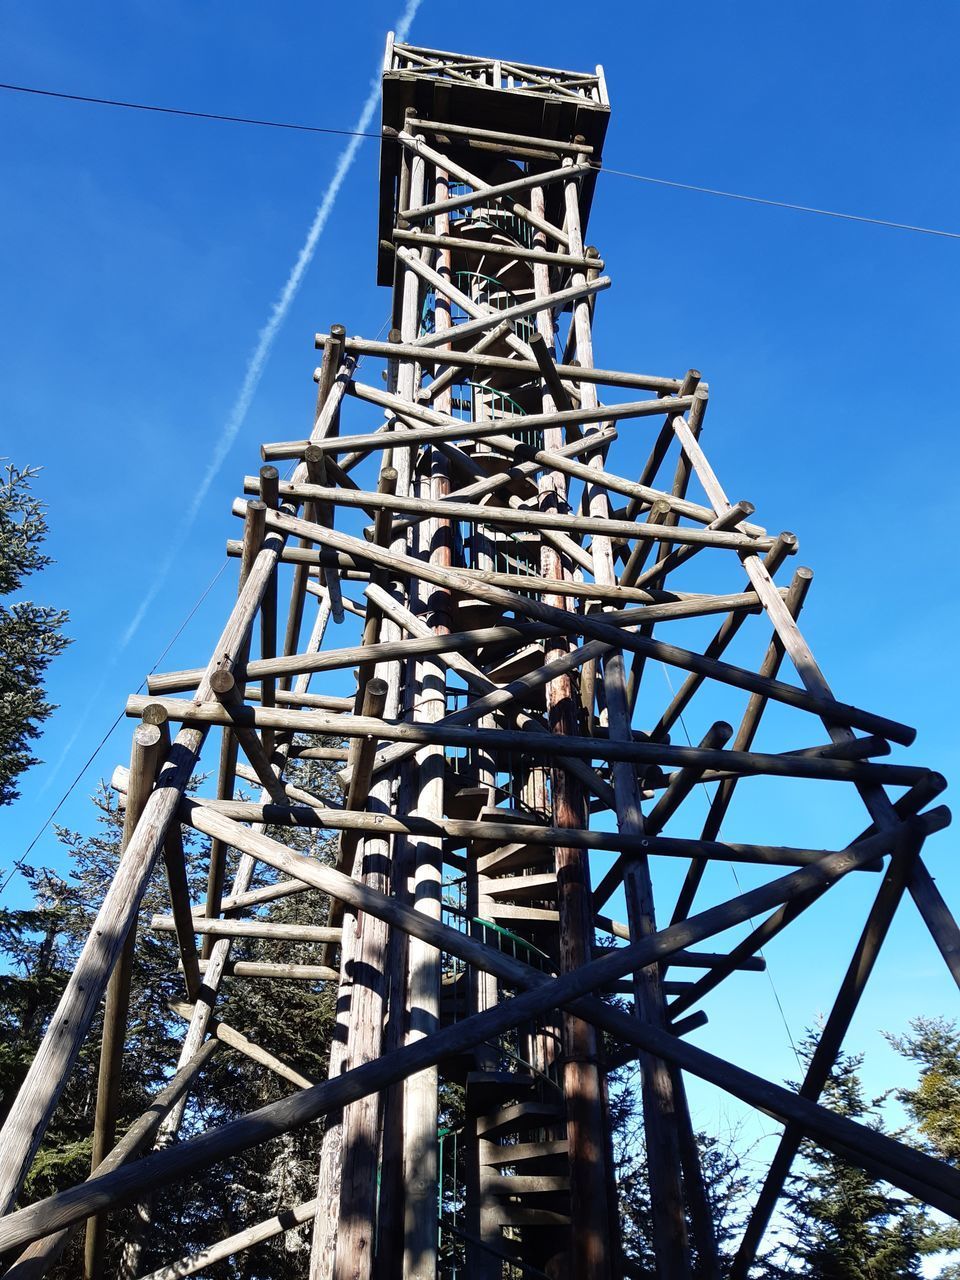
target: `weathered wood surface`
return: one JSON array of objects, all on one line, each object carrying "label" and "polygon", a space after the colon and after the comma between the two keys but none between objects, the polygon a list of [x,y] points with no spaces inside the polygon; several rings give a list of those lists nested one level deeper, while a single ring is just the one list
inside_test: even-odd
[{"label": "weathered wood surface", "polygon": [[[171,908],[150,926],[176,936],[188,998],[180,1085],[155,1118],[117,1145],[89,1184],[0,1220],[0,1248],[40,1236],[13,1267],[17,1280],[43,1275],[80,1221],[201,1168],[325,1114],[317,1198],[157,1270],[148,1280],[191,1274],[313,1218],[310,1280],[435,1280],[438,1086],[453,1057],[496,1075],[496,1038],[514,1034],[532,1072],[558,1071],[564,1141],[537,1148],[551,1162],[566,1154],[570,1179],[526,1168],[504,1175],[499,1150],[534,1154],[534,1143],[499,1149],[479,1115],[467,1114],[467,1270],[479,1280],[499,1276],[503,1226],[551,1225],[553,1233],[511,1233],[520,1274],[615,1276],[621,1272],[600,1052],[601,1031],[615,1043],[611,1064],[640,1060],[658,1280],[686,1280],[695,1251],[698,1280],[718,1280],[719,1266],[685,1092],[684,1072],[700,1075],[786,1125],[735,1265],[745,1277],[800,1140],[807,1137],[949,1214],[960,1213],[960,1174],[816,1105],[896,909],[909,891],[959,985],[960,932],[918,850],[950,817],[943,808],[916,816],[944,787],[939,774],[880,758],[915,735],[906,724],[837,701],[796,623],[811,573],[800,568],[787,589],[772,581],[798,540],[755,523],[752,504],[729,500],[701,445],[709,388],[696,368],[678,379],[594,368],[593,309],[610,282],[582,229],[599,150],[544,115],[544,138],[421,119],[411,106],[385,131],[384,156],[398,180],[381,212],[379,272],[395,271],[389,342],[348,337],[342,324],[316,337],[323,350],[310,436],[264,444],[261,473],[245,477],[244,535],[227,546],[241,561],[238,602],[208,667],[157,675],[127,709],[159,726],[167,761],[141,818],[137,776],[114,774],[131,837],[112,891],[3,1135],[12,1136],[8,1207],[116,960],[160,848],[167,866]],[[799,1096],[715,1058],[680,1039],[707,1017],[688,1010],[733,972],[763,968],[758,949],[815,906],[839,877],[877,873],[878,893]],[[841,851],[721,840],[734,790],[758,776],[852,783],[872,823]],[[338,981],[338,1026],[327,1081],[318,1082],[213,1016],[222,982]],[[197,1064],[223,1043],[295,1089],[282,1103],[121,1168],[159,1130],[161,1148],[174,1136]],[[479,93],[513,80],[557,106],[607,103],[602,79],[401,46],[388,41],[387,68],[430,77],[438,115],[449,91]],[[790,869],[773,882],[693,915],[702,871],[716,860]],[[109,1145],[109,1101],[122,1025],[123,960],[110,980],[95,1164]],[[793,750],[754,751],[759,722],[771,702],[814,715],[828,730],[791,734]],[[282,774],[289,758],[343,763],[344,803],[293,786]],[[264,824],[339,831],[340,862],[332,868],[267,836]],[[666,930],[654,911],[653,857],[684,858],[690,868]],[[211,838],[207,903],[190,904],[180,823]],[[215,796],[183,798],[209,724],[224,727]],[[757,670],[723,660],[747,622],[763,613],[774,631]],[[262,905],[306,892],[325,924],[283,924],[256,917]],[[231,945],[245,937],[293,946],[289,961],[230,960]],[[456,930],[439,919],[442,874],[465,877]],[[683,826],[697,782],[716,785],[705,825]],[[685,649],[654,630],[667,622],[685,638],[716,612],[720,629]],[[625,477],[607,457],[628,435],[642,465]],[[316,688],[312,678],[354,668],[358,693]],[[700,690],[707,700],[690,747],[669,739],[681,730]],[[599,915],[596,907],[622,881],[627,921]],[[330,617],[363,642],[319,649]],[[682,686],[664,699],[653,663],[682,671]],[[597,994],[632,991],[637,1017],[605,1006]],[[456,960],[464,976],[441,987],[440,952]],[[386,361],[385,382],[356,372],[365,356]],[[595,958],[595,930],[628,945]],[[102,1237],[94,1227],[86,1272],[96,1280]],[[259,782],[260,801],[235,800],[236,783]],[[223,886],[228,849],[240,854],[233,886]],[[307,645],[299,637],[315,596],[320,602]],[[382,461],[377,488],[352,476]],[[123,1262],[130,1279],[138,1270],[134,1239]],[[725,931],[751,924],[726,954]],[[298,460],[287,480],[272,463]],[[605,385],[625,402],[599,404]],[[171,746],[166,720],[185,725]],[[672,591],[672,582],[724,591]],[[549,1211],[528,1199],[550,1190]],[[892,802],[885,786],[910,787]]]},{"label": "weathered wood surface", "polygon": [[[316,447],[326,453],[339,454],[351,451],[370,452],[387,449],[398,450],[421,444],[447,440],[476,439],[499,435],[512,428],[529,432],[551,427],[578,426],[586,421],[601,422],[620,421],[680,413],[690,407],[692,397],[670,397],[608,405],[591,410],[574,410],[481,422],[467,422],[451,419],[427,426],[407,427],[391,431],[348,435],[317,443]],[[370,402],[392,408],[399,419],[423,420],[426,412],[412,404],[406,404],[371,388],[364,388],[364,398]],[[302,458],[309,441],[299,440],[267,442],[260,448],[263,459],[273,461]],[[358,389],[358,384],[354,384],[354,394]]]},{"label": "weathered wood surface", "polygon": [[[204,1044],[198,1054],[181,1068],[164,1088],[156,1095],[148,1109],[130,1125],[121,1139],[94,1171],[96,1175],[110,1172],[143,1152],[150,1144],[163,1118],[181,1097],[219,1047],[214,1039]],[[39,1238],[24,1251],[4,1274],[6,1280],[39,1280],[57,1261],[81,1222],[75,1218],[72,1225],[63,1228],[50,1236]]]},{"label": "weathered wood surface", "polygon": [[[551,979],[391,901],[366,898],[364,909],[372,910],[374,902],[401,927],[422,931],[454,954],[495,967],[526,993],[378,1060],[216,1130],[152,1156],[117,1174],[109,1174],[0,1219],[0,1249],[12,1248],[189,1173],[307,1122],[328,1110],[425,1067],[467,1044],[480,1042],[554,1005],[570,1006],[626,1042],[635,1043],[784,1120],[797,1120],[818,1143],[847,1157],[851,1152],[894,1184],[903,1179],[930,1191],[929,1202],[954,1216],[960,1215],[960,1174],[922,1154],[840,1116],[597,1001],[581,998],[640,966],[670,955],[750,917],[842,876],[875,856],[872,847],[835,854],[830,862],[796,872],[596,960],[573,973]],[[901,840],[925,834],[938,819],[931,816],[902,825]],[[351,881],[349,892],[357,903],[370,892]],[[263,838],[247,832],[243,835],[264,853]],[[218,823],[223,836],[230,841],[237,832]],[[314,864],[313,872],[336,873]]]},{"label": "weathered wood surface", "polygon": [[[107,987],[104,1015],[91,1150],[91,1170],[97,1170],[115,1143],[123,1053],[134,961],[135,931],[131,928]],[[163,748],[163,733],[158,725],[144,723],[134,731],[130,762],[130,779],[121,838],[121,856],[128,846],[151,793]],[[86,1228],[84,1271],[89,1280],[99,1280],[104,1271],[107,1223],[103,1218],[90,1218]]]},{"label": "weathered wood surface", "polygon": [[[287,516],[268,513],[268,524],[364,558],[375,564],[404,571],[419,579],[458,591],[467,596],[516,611],[521,616],[557,625],[562,631],[607,641],[621,648],[686,669],[704,673],[723,682],[817,714],[832,725],[878,734],[904,745],[911,745],[917,733],[910,727],[839,702],[818,685],[815,692],[772,680],[690,651],[610,626],[592,614],[573,614],[537,599],[482,582],[477,574],[470,577],[367,544],[343,534]],[[780,592],[760,573],[758,580],[762,583],[765,597],[782,607]],[[747,565],[761,564],[756,556],[747,556]]]},{"label": "weathered wood surface", "polygon": [[153,699],[143,695],[131,695],[127,702],[127,715],[137,716],[149,701],[159,701],[171,720],[192,724],[236,724],[352,738],[373,738],[404,743],[499,747],[537,754],[560,753],[587,759],[622,760],[649,764],[696,765],[730,772],[910,786],[929,772],[920,766],[875,763],[864,761],[706,749],[632,740],[618,741],[605,737],[565,736],[561,742],[545,741],[539,734],[509,729],[487,730],[453,724],[396,723],[360,716],[345,716],[319,711],[298,711],[279,708],[265,709],[248,706],[229,711],[214,703],[198,703],[169,699]]},{"label": "weathered wood surface", "polygon": [[[179,732],[128,845],[98,915],[26,1077],[6,1119],[0,1137],[5,1156],[0,1176],[0,1207],[8,1209],[15,1198],[78,1053],[137,912],[160,851],[166,829],[193,774],[205,735],[205,728],[189,727]],[[227,669],[243,648],[286,537],[273,533],[267,536],[221,635],[197,692],[198,701],[212,697],[212,678],[216,671]]]},{"label": "weathered wood surface", "polygon": [[[309,499],[371,510],[384,509],[417,513],[426,518],[432,516],[478,522],[495,526],[514,527],[538,530],[551,529],[654,541],[670,536],[673,541],[683,545],[715,547],[747,552],[769,551],[776,541],[771,538],[751,538],[743,534],[719,529],[698,529],[676,526],[666,527],[653,524],[604,518],[587,518],[557,512],[455,502],[444,499],[434,501],[303,484],[282,483],[280,487],[285,496],[301,500]],[[245,486],[253,488],[253,479],[247,476]]]}]

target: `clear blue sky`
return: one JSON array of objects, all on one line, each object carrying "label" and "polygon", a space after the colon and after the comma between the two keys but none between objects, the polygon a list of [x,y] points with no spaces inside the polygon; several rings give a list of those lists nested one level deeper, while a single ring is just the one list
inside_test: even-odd
[{"label": "clear blue sky", "polygon": [[[331,178],[345,140],[170,118],[0,94],[3,454],[45,468],[37,487],[50,508],[52,566],[33,587],[36,597],[70,609],[73,645],[51,670],[50,695],[60,704],[39,749],[49,764],[25,778],[21,802],[0,814],[4,868],[20,853],[220,566],[239,476],[256,467],[258,441],[304,435],[313,398],[313,332],[341,320],[351,333],[375,334],[388,314],[388,294],[374,285],[377,144],[362,145],[271,357],[244,427],[176,556],[176,566],[125,649],[117,649],[170,547],[233,407],[251,354]],[[955,774],[957,703],[950,661],[956,624],[956,409],[958,242],[728,201],[607,176],[600,179],[590,230],[615,282],[598,306],[597,351],[602,364],[667,374],[698,366],[713,390],[704,443],[732,498],[752,499],[764,524],[798,532],[802,562],[817,570],[803,626],[838,696],[915,724],[920,734],[909,758]],[[424,0],[411,33],[412,42],[580,69],[604,63],[614,113],[605,158],[611,167],[827,208],[960,231],[955,64],[960,18],[952,4],[661,5],[521,6],[490,0],[478,9]],[[204,4],[21,3],[0,15],[1,79],[66,91],[344,127],[356,121],[402,5]],[[911,1013],[954,1012],[956,993],[907,905],[855,1026],[853,1042],[878,1053],[871,1083],[881,1087],[893,1067],[877,1028],[900,1030]],[[874,882],[845,887],[812,926],[770,952],[771,969],[794,1034],[829,1005]],[[827,787],[769,794],[754,815],[738,808],[728,832],[835,844],[857,828],[858,808]],[[778,1077],[792,1066],[766,977],[744,976],[715,1007],[738,1019],[735,1040],[718,1017],[698,1040]],[[168,668],[203,663],[236,578],[231,565],[164,663]],[[124,724],[58,816],[81,830],[93,821],[85,795],[128,751]],[[960,904],[953,834],[930,843],[927,853],[947,897]],[[46,834],[30,860],[63,865],[53,834]]]}]

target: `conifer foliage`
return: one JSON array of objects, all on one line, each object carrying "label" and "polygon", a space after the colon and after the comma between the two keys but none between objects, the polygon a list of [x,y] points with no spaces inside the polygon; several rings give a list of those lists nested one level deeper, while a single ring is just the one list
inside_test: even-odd
[{"label": "conifer foliage", "polygon": [[[68,615],[62,610],[24,600],[0,603],[0,805],[8,804],[18,797],[17,781],[26,769],[38,762],[29,745],[39,736],[41,725],[55,708],[45,698],[43,680],[50,662],[70,641],[61,633]],[[52,561],[40,550],[48,532],[44,505],[31,491],[31,483],[38,473],[37,468],[20,468],[8,462],[0,478],[0,602],[20,591],[25,579]]]},{"label": "conifer foliage", "polygon": [[[9,1109],[115,870],[119,856],[123,814],[115,795],[103,784],[94,798],[98,820],[93,836],[58,830],[70,866],[66,878],[27,869],[36,900],[30,910],[0,910],[0,1119]],[[124,1240],[137,1240],[136,1276],[205,1247],[315,1194],[320,1122],[221,1164],[177,1187],[159,1192],[149,1203],[149,1231],[141,1230],[135,1206],[111,1216],[106,1274],[121,1275]],[[175,935],[149,928],[152,914],[169,915],[169,897],[162,867],[148,890],[140,915],[123,1068],[118,1135],[145,1109],[174,1073],[182,1040],[184,990]],[[307,1077],[325,1079],[335,1013],[335,993],[330,983],[227,979],[215,1009],[217,1018],[263,1046]],[[20,1200],[25,1204],[88,1176],[98,1065],[99,1024],[86,1040]],[[229,1048],[221,1047],[204,1069],[203,1080],[192,1094],[178,1135],[183,1138],[231,1120],[290,1093],[295,1087]],[[203,1269],[212,1280],[302,1280],[307,1270],[310,1237],[304,1228]],[[262,909],[263,918],[275,922],[324,924],[327,906],[321,895],[310,892],[272,902]],[[232,959],[315,964],[316,954],[303,944],[237,940],[231,951]],[[330,832],[271,830],[300,851],[328,862],[336,849]],[[49,1274],[55,1280],[71,1280],[82,1273],[82,1231]],[[201,839],[186,831],[188,867],[203,867],[204,850],[188,842]],[[197,877],[190,887],[193,901],[202,903],[206,884]],[[332,792],[321,779],[299,777],[321,794]],[[313,774],[325,768],[310,763]]]},{"label": "conifer foliage", "polygon": [[[792,1179],[786,1215],[796,1241],[787,1251],[790,1263],[783,1275],[797,1274],[819,1280],[905,1280],[922,1276],[921,1256],[942,1249],[940,1234],[923,1208],[865,1171],[847,1163],[840,1157],[805,1141],[801,1150],[803,1163]],[[837,1113],[883,1131],[883,1098],[871,1099],[866,1094],[860,1074],[864,1055],[841,1053],[823,1093],[822,1103]],[[802,1044],[801,1057],[808,1063],[817,1042],[811,1033]]]}]

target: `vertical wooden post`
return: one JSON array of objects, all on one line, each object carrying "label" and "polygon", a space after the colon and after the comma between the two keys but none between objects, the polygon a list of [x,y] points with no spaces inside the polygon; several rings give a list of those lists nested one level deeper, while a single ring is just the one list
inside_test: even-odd
[{"label": "vertical wooden post", "polygon": [[[204,727],[181,729],[141,816],[41,1044],[5,1122],[0,1137],[6,1157],[0,1175],[0,1207],[7,1211],[14,1201],[74,1063],[136,914],[161,848],[166,831],[195,768],[205,736]],[[219,638],[195,696],[201,702],[212,697],[211,679],[215,670],[233,665],[247,640],[260,600],[283,549],[285,538],[276,532],[269,536]]]},{"label": "vertical wooden post", "polygon": [[[247,503],[244,521],[243,541],[238,584],[238,594],[243,590],[255,558],[262,544],[265,533],[266,504],[259,499]],[[226,849],[221,841],[211,840],[207,880],[206,915],[213,917],[220,914],[226,861]],[[233,799],[238,755],[238,745],[236,736],[230,728],[222,729],[217,785],[218,798]],[[201,957],[209,960],[214,944],[214,939],[207,934],[201,940]],[[241,669],[245,666],[249,645],[249,638],[238,664]]]},{"label": "vertical wooden post", "polygon": [[[652,1209],[654,1246],[660,1280],[683,1280],[691,1275],[676,1124],[676,1104],[670,1071],[664,1060],[645,1054],[640,1059],[643,1087],[644,1116]],[[630,859],[624,878],[631,937],[639,939],[656,930],[652,882],[647,858]],[[611,737],[632,738],[632,729],[622,651],[609,651],[604,660],[604,684]],[[636,770],[628,764],[613,765],[619,831],[639,835],[644,829]],[[657,1026],[666,1026],[665,1008],[658,966],[653,965],[634,975],[634,993],[638,1017]],[[577,360],[581,366],[593,367],[590,309],[585,300],[574,305]],[[577,182],[565,183],[566,229],[573,254],[583,255]],[[616,583],[611,540],[597,536],[593,537],[594,580],[611,586]],[[610,516],[607,493],[598,485],[589,497],[589,515],[604,518]],[[595,385],[585,381],[580,384],[581,405],[594,409],[598,403]],[[575,284],[586,277],[574,273]]]},{"label": "vertical wooden post", "polygon": [[[404,1280],[434,1280],[437,1269],[437,1237],[436,1212],[439,1171],[438,1121],[439,1113],[439,1076],[436,1066],[406,1079],[404,1094],[404,1179],[406,1189],[404,1231]],[[440,952],[413,937],[408,942],[408,1042],[431,1034],[439,1028]],[[439,839],[418,839],[413,845],[413,902],[415,909],[439,921],[441,914],[442,851]],[[445,755],[442,747],[429,747],[417,755],[415,814],[429,818],[443,818]],[[441,662],[427,660],[415,664],[414,720],[431,724],[442,720],[446,713],[446,672]],[[451,528],[449,521],[431,518],[418,525],[418,556],[448,569],[452,564]],[[425,455],[421,491],[436,503],[450,491],[446,460],[441,452],[430,450]],[[434,590],[425,599],[418,583],[415,610],[425,614],[435,634],[448,634],[450,629],[449,594]],[[436,332],[443,332],[452,325],[447,303],[437,294],[435,310]],[[436,198],[443,199],[448,189],[446,173],[435,170]],[[449,251],[440,251],[438,269],[448,277],[450,269]],[[436,404],[439,411],[450,411],[450,391],[444,391]],[[447,213],[437,217],[437,234],[445,233],[450,222]]]},{"label": "vertical wooden post", "polygon": [[[339,1211],[335,1231],[336,1249],[334,1271],[337,1280],[365,1280],[370,1275],[374,1254],[376,1225],[380,1095],[375,1093],[345,1108],[339,1123],[340,1168]],[[343,923],[345,943],[342,948],[341,981],[338,996],[338,1019],[345,1025],[345,1048],[338,1066],[342,1072],[380,1055],[386,1006],[386,963],[390,933],[386,923],[367,913],[346,912]],[[347,849],[356,848],[356,857],[348,857],[354,878],[382,892],[388,892],[390,881],[390,842],[388,838],[345,839]],[[376,812],[382,801],[376,792],[386,790],[379,783],[370,795],[370,777],[376,745],[372,740],[356,740],[358,748],[345,807]],[[375,677],[367,682],[361,714],[380,718],[384,713],[390,688],[386,682]],[[328,1132],[336,1119],[328,1117]]]},{"label": "vertical wooden post", "polygon": [[[596,1028],[567,1013],[563,1018],[563,1076],[571,1191],[570,1274],[605,1279],[612,1276],[612,1261],[619,1251],[616,1240],[610,1238],[614,1216],[606,1199],[609,1185],[602,1082]],[[554,853],[557,882],[561,972],[569,972],[590,961],[594,943],[593,914],[588,857],[583,849],[556,847]],[[585,827],[587,815],[582,788],[570,772],[556,764],[551,770],[552,821],[558,827]],[[566,673],[550,681],[545,689],[550,727],[555,734],[572,735],[579,731],[579,700],[571,673]],[[543,470],[538,479],[540,510],[559,512],[568,509],[565,479],[560,472]],[[541,545],[540,570],[543,576],[558,580],[557,593],[543,597],[555,607],[569,607],[560,585],[571,574],[554,547],[545,541]],[[536,312],[537,328],[552,361],[555,343],[554,320],[549,308]],[[545,298],[550,292],[548,266],[536,262],[533,271],[536,295]],[[564,636],[545,643],[546,662],[568,653],[572,642]],[[544,449],[555,450],[563,445],[562,430],[553,428],[544,431]],[[531,189],[531,210],[537,217],[546,216],[542,187]],[[542,412],[548,413],[559,407],[546,385],[542,394]],[[538,230],[533,244],[545,247],[545,236]]]},{"label": "vertical wooden post", "polygon": [[[107,988],[91,1152],[91,1170],[96,1170],[114,1145],[122,1069],[123,1045],[126,1030],[136,933],[135,927],[131,927]],[[157,725],[141,724],[134,732],[131,750],[129,780],[120,851],[125,851],[145,807],[154,783],[163,734]],[[87,1220],[84,1256],[84,1280],[98,1280],[104,1274],[107,1216],[101,1215]]]},{"label": "vertical wooden post", "polygon": [[[908,885],[913,865],[920,851],[921,840],[893,855],[827,1021],[823,1028],[799,1092],[801,1097],[817,1101],[826,1084],[843,1044],[848,1029],[898,906]],[[800,1127],[789,1123],[785,1128],[748,1222],[731,1271],[732,1280],[746,1280],[767,1226],[804,1135]]]}]

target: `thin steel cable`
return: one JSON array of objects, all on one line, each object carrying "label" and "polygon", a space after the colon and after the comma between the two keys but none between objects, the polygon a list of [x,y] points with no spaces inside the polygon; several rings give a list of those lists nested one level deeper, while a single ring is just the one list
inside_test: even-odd
[{"label": "thin steel cable", "polygon": [[[123,709],[107,730],[33,838],[25,851],[14,863],[0,885],[0,896],[4,892],[14,875],[25,870],[26,860],[40,839],[125,715]],[[149,676],[154,673],[191,620],[230,562],[228,557],[220,567],[138,687],[137,694],[142,691]],[[389,314],[377,334],[378,339],[391,321]],[[294,462],[287,476],[288,481],[295,467]],[[362,362],[358,358],[357,368]]]},{"label": "thin steel cable", "polygon": [[[201,111],[88,95],[76,94],[36,87],[0,82],[0,90],[64,101],[119,108],[185,118],[326,135],[378,138],[385,136],[381,131],[362,131],[294,122]],[[604,166],[598,172],[651,184],[775,208],[941,238],[960,240],[960,232],[824,208],[710,187]]]},{"label": "thin steel cable", "polygon": [[35,87],[4,83],[0,83],[0,90],[95,105],[107,106],[188,118],[240,124],[293,131],[341,136],[380,137],[380,132],[363,132],[354,130],[240,116],[133,102],[109,98],[75,94]]},{"label": "thin steel cable", "polygon": [[960,233],[863,215],[854,214],[768,198],[718,189],[611,168],[604,166],[601,172],[652,184],[740,201],[854,222],[938,237],[960,240]]},{"label": "thin steel cable", "polygon": [[[803,1064],[770,968],[762,947],[758,953],[764,961],[766,975],[792,1051],[802,1071]],[[738,892],[742,896],[744,892],[734,862],[728,862],[728,866],[733,876]],[[661,661],[660,665],[672,697],[676,696],[675,691],[666,666]],[[688,745],[694,746],[681,712],[678,718]],[[701,781],[700,784],[709,806],[711,802],[710,794],[705,783]],[[755,920],[750,916],[751,927],[756,928]]]},{"label": "thin steel cable", "polygon": [[[27,859],[38,842],[126,714],[122,709],[82,766],[41,826],[22,855],[15,861],[0,885],[0,896],[4,892],[12,879],[19,872],[24,873]],[[139,685],[137,694],[143,690],[150,675],[154,673],[190,622],[225,570],[230,560],[226,559],[211,579],[187,615]]]}]

